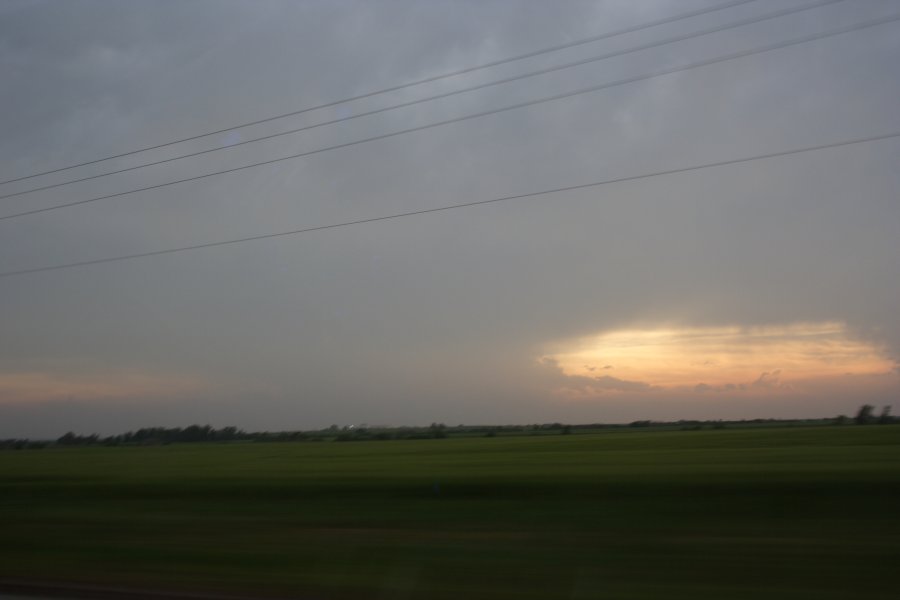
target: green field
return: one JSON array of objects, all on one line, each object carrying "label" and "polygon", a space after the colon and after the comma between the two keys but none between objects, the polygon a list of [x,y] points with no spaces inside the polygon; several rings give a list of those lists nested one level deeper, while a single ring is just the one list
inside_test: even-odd
[{"label": "green field", "polygon": [[661,598],[770,599],[895,598],[900,581],[900,425],[734,430],[643,432],[350,443],[194,444],[147,447],[55,448],[0,452],[0,579],[29,579],[306,598],[512,598]]}]

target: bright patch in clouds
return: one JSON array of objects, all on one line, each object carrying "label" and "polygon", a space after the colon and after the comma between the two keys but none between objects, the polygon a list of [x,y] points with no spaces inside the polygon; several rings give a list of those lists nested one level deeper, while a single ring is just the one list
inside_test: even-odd
[{"label": "bright patch in clouds", "polygon": [[862,383],[866,376],[882,376],[890,373],[897,367],[876,344],[853,337],[843,323],[826,322],[749,328],[743,327],[671,327],[612,331],[563,344],[542,358],[543,364],[555,367],[572,382],[578,382],[593,394],[670,390],[702,392],[737,392],[749,390],[770,393],[788,392],[796,388],[816,387],[825,381],[852,377]]}]

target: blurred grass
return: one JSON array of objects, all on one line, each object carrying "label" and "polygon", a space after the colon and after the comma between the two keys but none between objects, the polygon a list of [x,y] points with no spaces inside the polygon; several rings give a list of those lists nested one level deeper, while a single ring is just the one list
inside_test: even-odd
[{"label": "blurred grass", "polygon": [[692,431],[380,442],[206,445],[68,448],[0,452],[0,578],[24,578],[170,589],[342,599],[381,598],[895,598],[895,566],[900,563],[900,425],[858,427]]}]

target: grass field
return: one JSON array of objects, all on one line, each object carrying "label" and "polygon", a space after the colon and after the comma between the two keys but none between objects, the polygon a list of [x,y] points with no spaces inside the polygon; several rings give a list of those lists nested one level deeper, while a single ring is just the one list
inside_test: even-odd
[{"label": "grass field", "polygon": [[772,599],[895,598],[900,580],[900,425],[881,426],[660,432],[351,443],[193,444],[150,447],[92,447],[0,452],[0,577],[306,598],[487,598],[659,598]]}]

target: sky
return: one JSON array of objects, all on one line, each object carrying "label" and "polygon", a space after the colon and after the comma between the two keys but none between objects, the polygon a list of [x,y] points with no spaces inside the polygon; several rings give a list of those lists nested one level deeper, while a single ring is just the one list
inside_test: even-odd
[{"label": "sky", "polygon": [[[892,138],[331,229],[141,258],[0,277],[0,437],[54,438],[68,431],[109,435],[148,426],[234,425],[247,430],[297,430],[339,425],[468,424],[852,416],[862,403],[900,408],[900,138]],[[698,16],[129,156],[1,185],[1,196],[208,149],[221,151],[1,199],[0,217],[113,194],[383,135],[628,79],[628,83],[247,169],[0,221],[0,274],[263,235],[618,179],[900,132],[900,21],[648,78],[642,76],[900,14],[897,0],[849,0],[629,53],[630,49],[813,3],[809,0],[755,0]],[[4,181],[194,136],[720,5],[726,0],[487,1],[5,0],[0,7],[0,179]],[[619,56],[232,148],[235,142],[337,119],[609,53]]]}]

